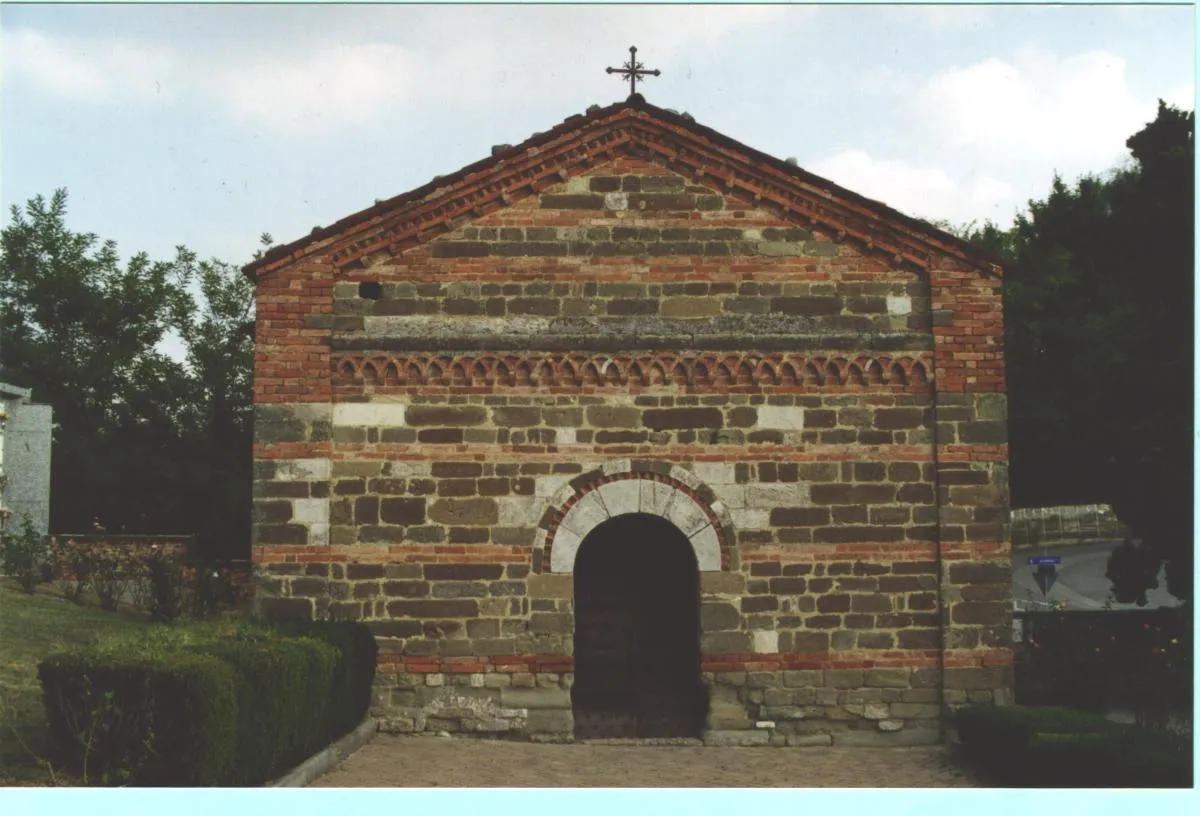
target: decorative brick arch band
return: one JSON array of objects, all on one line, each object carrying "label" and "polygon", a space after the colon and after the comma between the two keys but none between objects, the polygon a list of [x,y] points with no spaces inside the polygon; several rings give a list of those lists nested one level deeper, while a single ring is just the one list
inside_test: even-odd
[{"label": "decorative brick arch band", "polygon": [[658,516],[670,522],[686,536],[695,554],[699,571],[720,571],[730,569],[732,528],[728,510],[710,489],[685,468],[665,462],[617,460],[573,479],[555,495],[541,525],[543,547],[535,557],[535,565],[543,572],[572,573],[579,547],[590,532],[608,519],[631,513],[643,513]]}]

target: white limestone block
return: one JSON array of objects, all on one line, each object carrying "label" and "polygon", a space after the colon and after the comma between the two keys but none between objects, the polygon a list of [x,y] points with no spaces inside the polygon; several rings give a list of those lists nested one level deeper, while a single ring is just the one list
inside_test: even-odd
[{"label": "white limestone block", "polygon": [[911,313],[912,308],[910,296],[892,296],[888,295],[886,299],[887,312],[892,315],[906,315]]},{"label": "white limestone block", "polygon": [[713,492],[724,505],[733,510],[745,507],[746,502],[745,493],[745,486],[736,484],[714,484],[710,486]]},{"label": "white limestone block", "polygon": [[778,653],[778,632],[773,631],[756,631],[752,632],[753,652],[763,654]]},{"label": "white limestone block", "polygon": [[797,483],[770,483],[752,484],[746,486],[746,507],[750,508],[769,509],[776,507],[788,507],[807,506],[811,500],[807,483]]},{"label": "white limestone block", "polygon": [[608,476],[631,472],[632,466],[631,460],[627,459],[619,459],[606,462],[601,466],[601,471],[604,475]]},{"label": "white limestone block", "polygon": [[336,403],[333,407],[333,425],[340,427],[354,426],[377,427],[396,427],[405,425],[405,418],[407,406],[405,403],[386,402],[370,403]]},{"label": "white limestone block", "polygon": [[294,522],[302,524],[328,523],[329,517],[329,499],[322,498],[314,499],[292,499],[292,518]]},{"label": "white limestone block", "polygon": [[735,465],[731,463],[720,463],[698,462],[693,465],[693,472],[702,482],[714,488],[718,485],[730,485],[735,483]]},{"label": "white limestone block", "polygon": [[432,463],[428,461],[415,461],[393,460],[389,462],[390,466],[390,475],[395,478],[403,478],[426,477],[430,476],[432,472]]},{"label": "white limestone block", "polygon": [[315,545],[326,546],[330,543],[329,528],[329,523],[314,523],[309,526],[309,545]]},{"label": "white limestone block", "polygon": [[276,460],[276,466],[275,479],[279,481],[320,481],[329,480],[331,473],[331,464],[328,458],[310,458],[306,459]]},{"label": "white limestone block", "polygon": [[574,477],[569,474],[550,474],[536,477],[534,495],[543,498],[548,498],[554,496],[559,489],[566,485]]},{"label": "white limestone block", "polygon": [[605,203],[605,208],[611,210],[626,210],[628,207],[628,198],[626,193],[608,193],[604,195]]},{"label": "white limestone block", "polygon": [[534,526],[541,517],[542,503],[536,497],[524,496],[497,497],[498,521],[499,526],[516,527]]},{"label": "white limestone block", "polygon": [[864,718],[872,720],[883,720],[889,718],[889,705],[880,703],[868,703],[864,706],[863,715]]},{"label": "white limestone block", "polygon": [[786,406],[768,406],[759,406],[757,423],[759,428],[765,429],[788,430],[803,429],[803,408]]},{"label": "white limestone block", "polygon": [[731,510],[731,519],[735,527],[739,529],[764,529],[769,528],[770,510],[759,508],[741,508]]},{"label": "white limestone block", "polygon": [[558,427],[554,429],[555,433],[555,445],[571,445],[576,443],[577,439],[577,429],[571,428]]}]

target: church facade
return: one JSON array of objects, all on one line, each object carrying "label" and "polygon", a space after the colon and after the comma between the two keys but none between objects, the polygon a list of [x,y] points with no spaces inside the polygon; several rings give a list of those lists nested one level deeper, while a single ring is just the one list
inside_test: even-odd
[{"label": "church facade", "polygon": [[257,281],[254,549],[257,608],[264,615],[363,620],[380,643],[375,712],[387,730],[486,733],[546,740],[597,738],[702,738],[708,744],[887,745],[937,741],[948,710],[967,703],[1007,703],[1011,695],[1011,590],[1000,268],[954,237],[633,96],[622,104],[592,109],[522,143],[268,253],[245,270]]}]

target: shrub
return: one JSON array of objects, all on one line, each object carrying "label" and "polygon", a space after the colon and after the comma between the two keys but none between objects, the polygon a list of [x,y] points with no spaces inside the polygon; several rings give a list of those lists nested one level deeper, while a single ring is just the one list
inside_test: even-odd
[{"label": "shrub", "polygon": [[1117,708],[1133,709],[1141,723],[1163,726],[1170,714],[1192,710],[1192,660],[1191,609],[1187,608],[1108,612],[1041,613],[1021,615],[1026,631],[1025,643],[1019,648],[1014,668],[1016,701],[1023,705],[1069,706],[1099,713]]},{"label": "shrub", "polygon": [[42,581],[44,568],[50,559],[49,538],[36,530],[28,516],[23,516],[20,533],[3,532],[0,536],[0,561],[4,574],[16,577],[25,593],[33,593],[37,585]]},{"label": "shrub", "polygon": [[228,573],[215,564],[203,563],[195,566],[192,572],[188,606],[192,617],[202,620],[216,617],[224,609],[235,606],[235,589]]},{"label": "shrub", "polygon": [[313,637],[330,644],[338,650],[339,658],[334,670],[334,686],[332,726],[337,738],[354,729],[366,717],[370,707],[377,662],[378,645],[373,634],[365,624],[354,622],[309,621],[292,620],[288,621],[273,621],[267,624],[282,634]]},{"label": "shrub", "polygon": [[40,664],[38,674],[42,685],[50,735],[57,759],[89,781],[97,780],[104,784],[134,784],[152,786],[216,785],[226,778],[234,759],[239,711],[234,668],[213,656],[180,652],[150,657],[138,654],[120,655],[82,652],[49,656]]},{"label": "shrub", "polygon": [[118,609],[121,598],[125,595],[135,575],[137,559],[134,555],[118,547],[106,545],[95,548],[93,553],[94,567],[92,583],[103,609],[114,611]]},{"label": "shrub", "polygon": [[333,739],[329,717],[334,701],[332,680],[338,653],[331,645],[309,638],[244,637],[207,644],[202,649],[231,665],[237,674],[240,718],[238,722],[237,759],[227,783],[240,786],[259,784],[296,764]]},{"label": "shrub", "polygon": [[158,622],[171,622],[177,620],[183,612],[183,569],[178,559],[168,552],[155,548],[146,556],[145,563],[150,586],[149,599],[149,610],[151,619]]},{"label": "shrub", "polygon": [[89,650],[47,658],[39,668],[53,740],[73,768],[85,767],[103,782],[143,785],[258,785],[278,775],[356,726],[367,712],[374,669],[374,640],[364,625],[352,623],[283,628],[224,621],[171,627],[156,627],[146,632],[102,640]]},{"label": "shrub", "polygon": [[51,558],[55,580],[65,598],[75,603],[81,603],[84,592],[91,586],[95,570],[96,562],[90,548],[78,546],[70,540],[55,539],[51,546],[52,551]]},{"label": "shrub", "polygon": [[150,577],[150,572],[147,558],[143,556],[132,561],[130,568],[131,572],[129,584],[129,593],[131,604],[136,611],[148,613],[151,609],[153,596],[153,584]]},{"label": "shrub", "polygon": [[1070,709],[1046,707],[987,707],[966,707],[955,714],[955,721],[966,757],[1005,787],[1191,787],[1192,772],[1191,745],[1186,739],[1166,733],[1148,731],[1107,721],[1102,717]]}]

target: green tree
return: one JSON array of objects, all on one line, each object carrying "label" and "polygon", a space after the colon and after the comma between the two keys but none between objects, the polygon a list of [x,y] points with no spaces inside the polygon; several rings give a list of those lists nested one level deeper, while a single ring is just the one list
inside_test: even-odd
[{"label": "green tree", "polygon": [[251,504],[252,438],[253,433],[252,394],[254,339],[254,285],[236,267],[215,260],[197,263],[189,256],[200,291],[202,306],[180,328],[186,347],[190,389],[187,402],[186,443],[192,454],[194,481],[191,528],[199,537],[205,551],[225,556],[245,555],[248,547]]},{"label": "green tree", "polygon": [[[156,262],[139,253],[122,265],[114,242],[67,229],[67,193],[60,189],[48,200],[39,196],[11,212],[11,221],[0,233],[0,359],[5,380],[33,389],[36,398],[53,406],[55,423],[52,453],[51,529],[60,532],[87,532],[95,521],[112,532],[198,533],[206,553],[246,555],[249,525],[250,455],[249,417],[252,340],[245,332],[253,301],[252,286],[225,263],[202,262],[181,246],[172,260]],[[187,357],[180,361],[162,351],[164,339],[182,337]]]},{"label": "green tree", "polygon": [[[1087,176],[1071,187],[1056,177],[1045,200],[1033,201],[1009,231],[990,224],[969,230],[969,239],[997,255],[1005,265],[1006,352],[1010,402],[1011,489],[1014,506],[1109,502],[1148,544],[1150,559],[1169,558],[1168,590],[1179,597],[1190,597],[1192,568],[1192,360],[1194,115],[1160,103],[1156,119],[1128,140],[1133,162],[1104,176]],[[1144,557],[1133,558],[1123,551],[1112,561],[1114,571],[1131,573],[1118,581],[1123,595],[1137,598],[1139,577],[1152,569]]]}]

